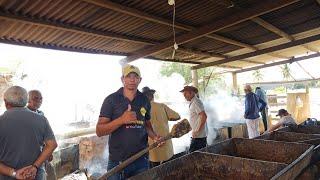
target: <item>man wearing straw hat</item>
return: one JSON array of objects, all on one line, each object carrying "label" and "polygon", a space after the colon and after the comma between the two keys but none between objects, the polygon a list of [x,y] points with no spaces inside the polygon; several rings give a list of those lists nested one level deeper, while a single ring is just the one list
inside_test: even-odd
[{"label": "man wearing straw hat", "polygon": [[179,92],[182,92],[186,100],[190,102],[189,107],[190,117],[189,121],[192,128],[192,135],[191,142],[189,150],[189,152],[192,152],[200,149],[206,147],[207,143],[207,130],[206,123],[207,117],[202,101],[197,97],[198,89],[192,86],[186,86]]}]

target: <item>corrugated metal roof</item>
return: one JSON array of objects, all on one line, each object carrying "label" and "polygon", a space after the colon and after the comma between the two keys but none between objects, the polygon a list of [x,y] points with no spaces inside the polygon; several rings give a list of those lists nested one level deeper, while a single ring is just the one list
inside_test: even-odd
[{"label": "corrugated metal roof", "polygon": [[[0,0],[0,42],[56,49],[95,53],[126,55],[133,55],[137,52],[167,41],[172,42],[173,36],[173,31],[171,26],[173,7],[168,5],[166,1],[144,0],[91,0],[50,0],[46,1],[38,0]],[[258,50],[258,45],[280,38],[280,36],[251,21],[246,21],[220,30],[208,36],[203,36],[180,45],[189,52],[178,50],[175,59],[171,59],[172,49],[168,48],[157,53],[149,54],[150,58],[183,62],[191,62],[198,63],[206,61],[202,59],[223,56],[244,48],[252,50]],[[247,8],[251,8],[265,2],[257,0],[233,0],[233,8],[230,0],[221,1],[217,0],[176,0],[176,35],[180,36],[198,28],[232,15]],[[259,16],[264,20],[277,27],[290,35],[301,33],[320,26],[320,5],[314,0],[304,0]],[[129,8],[135,12],[130,13],[108,7],[104,7],[96,3],[111,3],[124,9]],[[140,12],[155,17],[156,20],[133,15]],[[232,63],[234,67],[239,62],[239,67],[246,67],[244,61],[237,61]],[[215,35],[223,36],[223,38],[214,38]],[[252,66],[252,62],[247,62],[247,66]],[[276,56],[270,55],[270,61]]]}]

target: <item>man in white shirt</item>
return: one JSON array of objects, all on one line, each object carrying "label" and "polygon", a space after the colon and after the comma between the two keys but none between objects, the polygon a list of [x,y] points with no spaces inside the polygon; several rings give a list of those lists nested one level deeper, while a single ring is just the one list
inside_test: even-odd
[{"label": "man in white shirt", "polygon": [[186,100],[190,102],[189,108],[190,116],[189,120],[192,128],[192,137],[189,151],[192,152],[200,149],[206,147],[207,143],[207,133],[206,124],[207,116],[205,112],[203,104],[199,98],[195,95],[198,93],[198,89],[192,86],[185,86],[183,90],[179,91],[182,92]]},{"label": "man in white shirt", "polygon": [[287,110],[283,109],[281,109],[277,112],[279,113],[275,116],[279,116],[280,118],[279,122],[276,124],[271,126],[265,133],[267,132],[271,132],[281,127],[284,127],[290,125],[296,125],[296,123],[294,119],[292,118],[291,114],[288,113]]}]

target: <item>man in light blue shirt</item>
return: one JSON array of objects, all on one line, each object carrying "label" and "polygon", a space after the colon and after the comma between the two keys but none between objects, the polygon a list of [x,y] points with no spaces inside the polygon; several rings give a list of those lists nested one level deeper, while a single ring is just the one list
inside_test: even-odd
[{"label": "man in light blue shirt", "polygon": [[266,92],[262,89],[260,88],[262,87],[256,87],[255,94],[262,100],[266,103],[266,104],[265,108],[262,108],[262,103],[257,104],[259,105],[259,109],[261,110],[260,113],[261,111],[262,120],[264,125],[265,131],[268,129],[268,121],[267,116],[268,118],[268,112],[267,99]]}]

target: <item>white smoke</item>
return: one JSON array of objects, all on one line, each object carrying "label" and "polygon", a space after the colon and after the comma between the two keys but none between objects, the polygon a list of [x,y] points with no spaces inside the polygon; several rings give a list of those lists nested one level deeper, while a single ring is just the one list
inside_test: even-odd
[{"label": "white smoke", "polygon": [[[217,133],[217,129],[221,127],[221,124],[226,123],[243,123],[243,113],[244,109],[242,100],[238,97],[232,96],[225,91],[221,90],[205,99],[201,99],[203,102],[207,116],[208,143],[212,143],[216,139]],[[189,102],[186,101],[180,91],[185,84],[184,78],[180,74],[174,73],[168,77],[164,77],[160,79],[155,83],[150,82],[150,87],[153,88],[157,91],[156,96],[156,101],[159,102],[166,103],[171,108],[179,113],[182,119],[184,118],[189,119]],[[173,139],[174,153],[176,154],[185,151],[190,146],[190,141],[191,133],[177,139]],[[169,122],[170,128],[177,122]]]},{"label": "white smoke", "polygon": [[244,123],[243,115],[244,109],[243,104],[240,98],[233,96],[229,95],[226,91],[218,91],[217,93],[209,97],[204,100],[205,111],[206,111],[208,117],[207,118],[208,136],[207,140],[210,145],[216,139],[217,135],[217,134],[216,130],[221,127],[224,123]]},{"label": "white smoke", "polygon": [[229,95],[226,91],[217,91],[219,92],[211,96],[204,101],[204,104],[209,115],[209,119],[216,121],[234,123],[243,123],[244,121],[243,117],[244,111],[244,104],[242,100],[238,97]]},{"label": "white smoke", "polygon": [[108,144],[106,144],[104,151],[102,154],[95,156],[94,157],[92,160],[86,162],[83,168],[87,170],[87,174],[89,177],[93,175],[95,177],[99,175],[101,175],[106,172],[107,172],[108,159],[109,155]]}]

